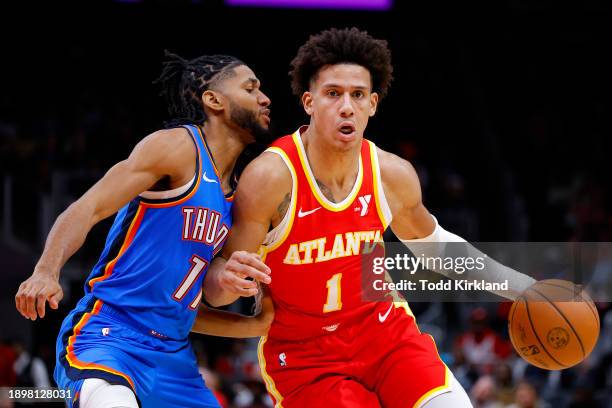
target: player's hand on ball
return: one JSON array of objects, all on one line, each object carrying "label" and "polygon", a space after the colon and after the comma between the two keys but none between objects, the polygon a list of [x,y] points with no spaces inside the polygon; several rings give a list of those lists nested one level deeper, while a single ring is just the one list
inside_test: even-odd
[{"label": "player's hand on ball", "polygon": [[241,251],[235,251],[227,261],[224,268],[219,277],[219,283],[222,288],[230,292],[245,297],[255,296],[258,292],[257,282],[261,282],[267,284],[271,282],[270,274],[271,272],[270,268],[263,262],[258,254]]},{"label": "player's hand on ball", "polygon": [[16,305],[17,310],[26,318],[34,320],[38,317],[43,318],[45,315],[45,309],[47,300],[51,309],[57,309],[63,296],[63,291],[57,279],[49,274],[41,273],[35,271],[32,276],[21,284],[15,297]]}]

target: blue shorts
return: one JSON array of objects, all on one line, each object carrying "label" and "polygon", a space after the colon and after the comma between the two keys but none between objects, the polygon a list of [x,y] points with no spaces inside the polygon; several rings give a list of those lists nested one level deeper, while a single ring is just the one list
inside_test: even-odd
[{"label": "blue shorts", "polygon": [[57,340],[54,378],[60,388],[70,390],[73,398],[68,403],[68,407],[78,407],[79,394],[84,378],[101,378],[112,384],[120,384],[130,387],[135,393],[142,408],[167,407],[219,407],[217,400],[206,386],[198,370],[197,362],[189,341],[158,338],[140,328],[136,328],[112,308],[90,295],[86,295],[69,314],[64,320]]}]

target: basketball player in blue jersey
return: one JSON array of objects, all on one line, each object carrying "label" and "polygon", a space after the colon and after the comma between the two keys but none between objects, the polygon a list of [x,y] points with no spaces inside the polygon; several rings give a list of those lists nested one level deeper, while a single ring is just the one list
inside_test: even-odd
[{"label": "basketball player in blue jersey", "polygon": [[[44,318],[46,303],[56,310],[63,295],[59,282],[60,269],[83,243],[87,234],[97,222],[117,212],[103,251],[85,284],[85,295],[64,320],[57,341],[55,380],[60,387],[72,390],[69,406],[87,408],[114,407],[218,407],[217,401],[202,381],[188,337],[202,299],[202,283],[212,258],[221,248],[231,228],[232,189],[230,181],[237,158],[247,144],[263,139],[269,126],[269,99],[260,89],[259,81],[251,69],[235,57],[216,55],[187,60],[170,53],[159,81],[169,102],[169,110],[174,119],[165,130],[154,132],[139,142],[128,158],[112,167],[103,178],[58,217],[47,239],[44,251],[30,278],[22,283],[16,296],[16,308],[26,319]],[[255,255],[243,252],[232,258],[232,262],[265,268]],[[223,330],[227,315],[211,316],[211,330]],[[241,335],[248,335],[248,326],[240,325]],[[257,319],[252,319],[254,330],[261,331]]]}]

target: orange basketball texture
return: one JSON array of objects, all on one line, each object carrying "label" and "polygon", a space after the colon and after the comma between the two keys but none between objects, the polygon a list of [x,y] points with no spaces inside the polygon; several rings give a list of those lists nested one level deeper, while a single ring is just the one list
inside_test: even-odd
[{"label": "orange basketball texture", "polygon": [[595,306],[589,295],[583,290],[579,290],[573,282],[551,279],[537,282],[525,291],[513,304],[509,314],[509,332],[512,343],[518,354],[528,362],[543,369],[556,370],[568,368],[582,362],[592,351],[597,341],[600,330],[599,316]]}]

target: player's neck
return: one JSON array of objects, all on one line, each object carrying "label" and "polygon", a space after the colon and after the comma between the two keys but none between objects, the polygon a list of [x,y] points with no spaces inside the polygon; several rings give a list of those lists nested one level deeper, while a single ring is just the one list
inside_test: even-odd
[{"label": "player's neck", "polygon": [[225,186],[230,177],[237,159],[240,154],[245,147],[245,143],[242,138],[238,135],[234,129],[231,129],[219,121],[213,120],[207,120],[203,126],[203,130],[207,144],[211,151],[212,156],[222,182]]},{"label": "player's neck", "polygon": [[354,149],[343,151],[332,149],[323,142],[322,139],[311,126],[302,135],[302,139],[310,167],[317,181],[324,184],[335,192],[343,192],[350,191],[354,185],[359,169],[360,145]]}]

